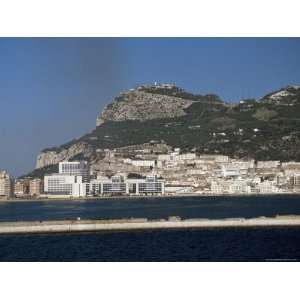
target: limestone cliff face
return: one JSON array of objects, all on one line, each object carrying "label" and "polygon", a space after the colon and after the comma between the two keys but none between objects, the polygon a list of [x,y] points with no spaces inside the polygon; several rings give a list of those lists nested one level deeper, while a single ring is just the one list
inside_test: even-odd
[{"label": "limestone cliff face", "polygon": [[173,95],[158,94],[159,88],[153,89],[153,91],[140,88],[138,88],[122,94],[118,97],[115,98],[113,102],[105,107],[101,114],[97,117],[96,125],[99,126],[106,121],[142,120],[140,121],[155,119],[172,118],[182,116],[186,114],[184,109],[188,108],[194,101]]},{"label": "limestone cliff face", "polygon": [[88,144],[83,142],[79,142],[74,144],[67,149],[44,151],[38,155],[36,163],[36,169],[42,168],[46,166],[53,165],[65,160],[68,160],[74,157],[74,156],[81,155],[84,157],[88,157],[92,154],[93,150],[93,148]]}]

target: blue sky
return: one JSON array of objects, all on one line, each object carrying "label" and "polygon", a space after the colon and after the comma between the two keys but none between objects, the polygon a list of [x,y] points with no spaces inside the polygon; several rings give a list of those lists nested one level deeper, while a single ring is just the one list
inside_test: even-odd
[{"label": "blue sky", "polygon": [[6,169],[14,176],[20,175],[33,169],[36,156],[43,148],[61,144],[92,130],[95,126],[96,117],[103,107],[118,93],[143,83],[164,82],[173,82],[189,91],[202,94],[215,93],[228,102],[237,102],[240,98],[251,97],[258,98],[269,92],[290,84],[300,84],[300,39],[296,38],[77,38],[0,38],[0,169]]}]

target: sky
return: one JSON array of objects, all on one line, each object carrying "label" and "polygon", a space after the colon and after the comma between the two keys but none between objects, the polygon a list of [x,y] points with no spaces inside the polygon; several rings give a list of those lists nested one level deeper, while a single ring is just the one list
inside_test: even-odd
[{"label": "sky", "polygon": [[287,85],[300,84],[300,38],[0,38],[0,170],[7,170],[13,177],[24,174],[34,169],[36,157],[42,149],[62,144],[80,136],[94,129],[97,115],[119,93],[142,84],[158,82],[171,82],[191,92],[200,94],[213,93],[218,94],[225,102],[236,102],[243,98],[257,98]]}]

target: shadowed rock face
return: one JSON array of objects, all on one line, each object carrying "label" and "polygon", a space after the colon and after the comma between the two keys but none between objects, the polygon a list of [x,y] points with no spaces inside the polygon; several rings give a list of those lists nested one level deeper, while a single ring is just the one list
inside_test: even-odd
[{"label": "shadowed rock face", "polygon": [[91,146],[86,143],[80,142],[74,144],[67,149],[63,149],[60,151],[49,151],[43,152],[37,156],[36,169],[38,169],[42,168],[46,166],[58,164],[59,162],[70,159],[77,155],[82,155],[86,157],[89,157],[92,153],[93,151]]},{"label": "shadowed rock face", "polygon": [[117,121],[136,120],[145,121],[143,120],[158,119],[180,117],[187,113],[183,110],[190,106],[194,101],[182,98],[180,98],[175,96],[155,94],[148,92],[136,90],[121,94],[121,96],[116,98],[113,102],[105,107],[103,111],[97,119],[96,125],[99,126],[106,121]]}]

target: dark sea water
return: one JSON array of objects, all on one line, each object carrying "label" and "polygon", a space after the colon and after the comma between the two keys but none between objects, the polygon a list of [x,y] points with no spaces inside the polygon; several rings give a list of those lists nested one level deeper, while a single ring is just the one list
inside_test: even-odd
[{"label": "dark sea water", "polygon": [[[300,261],[300,228],[296,227],[290,228],[238,228],[210,229],[158,230],[64,234],[0,235],[0,261],[282,261]],[[73,219],[79,217],[83,219],[146,217],[150,219],[163,218],[174,215],[186,218],[217,218],[270,216],[292,214],[300,215],[300,197],[294,196],[254,197],[192,197],[172,198],[91,200],[67,201],[6,202],[0,203],[0,221],[33,220],[50,220]]]}]

